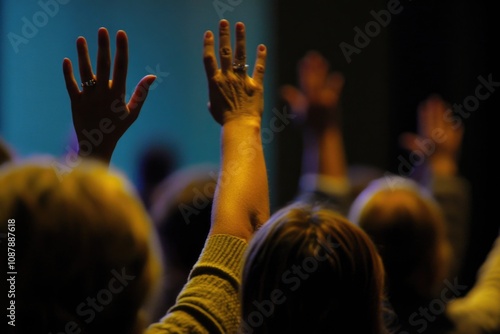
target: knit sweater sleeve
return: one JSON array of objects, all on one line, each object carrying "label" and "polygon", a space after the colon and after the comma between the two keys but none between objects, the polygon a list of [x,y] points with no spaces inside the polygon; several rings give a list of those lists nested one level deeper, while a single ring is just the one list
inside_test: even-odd
[{"label": "knit sweater sleeve", "polygon": [[465,334],[500,333],[500,236],[498,236],[486,260],[481,267],[475,284],[465,297],[455,299],[448,304],[447,312],[449,316],[457,325],[457,329],[456,333]]},{"label": "knit sweater sleeve", "polygon": [[239,288],[243,259],[247,244],[244,240],[228,235],[212,235],[208,239],[199,259],[191,271],[188,281],[177,299],[176,303],[158,323],[153,324],[146,330],[145,334],[176,333],[209,334],[220,333],[227,334],[236,333],[240,322]]}]

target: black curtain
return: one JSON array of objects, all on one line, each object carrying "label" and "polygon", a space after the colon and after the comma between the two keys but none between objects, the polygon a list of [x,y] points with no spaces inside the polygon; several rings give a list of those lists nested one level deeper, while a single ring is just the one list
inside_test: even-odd
[{"label": "black curtain", "polygon": [[[489,1],[422,1],[418,0],[386,1],[320,1],[276,0],[274,9],[277,54],[275,68],[278,84],[296,84],[296,62],[310,49],[318,50],[328,58],[333,69],[341,70],[347,78],[342,99],[345,140],[348,162],[352,164],[366,164],[398,173],[400,161],[396,157],[407,154],[398,147],[398,135],[405,131],[415,131],[417,104],[431,94],[436,93],[452,103],[461,104],[473,101],[469,96],[474,96],[476,87],[481,83],[480,78],[500,83],[500,74],[497,63],[500,59],[497,49],[499,31],[494,9]],[[499,142],[494,137],[495,131],[486,125],[495,126],[493,114],[499,111],[500,90],[475,106],[469,106],[470,112],[464,112],[465,134],[459,170],[472,184],[472,213],[469,249],[460,282],[470,287],[474,282],[477,270],[483,261],[499,232],[500,222],[493,214],[499,178],[491,144]],[[276,194],[275,209],[293,199],[296,193],[300,173],[302,146],[301,133],[290,125],[277,137]],[[359,30],[366,33],[366,24],[374,20],[377,15],[381,21],[379,31],[371,27],[369,41],[355,40]],[[346,57],[341,47],[343,42],[357,48]],[[393,11],[389,22],[381,10]],[[275,101],[284,106],[278,95]]]}]

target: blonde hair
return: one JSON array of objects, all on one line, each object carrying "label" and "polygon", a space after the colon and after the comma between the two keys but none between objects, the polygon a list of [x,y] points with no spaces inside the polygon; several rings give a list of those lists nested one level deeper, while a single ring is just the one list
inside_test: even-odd
[{"label": "blonde hair", "polygon": [[62,175],[57,172],[56,161],[44,158],[6,165],[0,170],[0,221],[5,232],[8,219],[15,220],[17,275],[16,288],[17,324],[27,332],[62,332],[68,324],[81,329],[81,333],[100,333],[119,332],[130,333],[137,324],[139,313],[162,270],[157,256],[156,241],[147,214],[130,184],[124,176],[94,161],[83,161],[78,166]]},{"label": "blonde hair", "polygon": [[386,328],[383,322],[384,276],[383,266],[375,247],[369,237],[359,228],[340,215],[324,207],[301,203],[294,203],[276,212],[264,226],[258,231],[250,243],[244,267],[242,287],[242,331],[257,333],[325,333],[329,332],[350,333],[386,333]]}]

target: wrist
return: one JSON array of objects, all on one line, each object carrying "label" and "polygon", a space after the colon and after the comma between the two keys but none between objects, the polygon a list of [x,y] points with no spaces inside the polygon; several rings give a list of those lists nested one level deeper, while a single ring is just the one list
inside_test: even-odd
[{"label": "wrist", "polygon": [[458,167],[456,162],[455,159],[451,158],[439,157],[441,158],[435,158],[430,161],[431,170],[434,175],[456,175],[458,172]]},{"label": "wrist", "polygon": [[316,136],[319,137],[323,136],[326,133],[340,133],[342,132],[341,125],[337,122],[331,122],[327,120],[323,121],[325,122],[318,122],[307,124],[305,128],[307,132],[311,133],[311,134]]},{"label": "wrist", "polygon": [[232,128],[247,128],[245,127],[252,128],[256,128],[260,130],[262,121],[262,117],[259,115],[260,116],[248,115],[237,115],[239,116],[234,116],[227,119],[223,122],[222,126],[225,128],[231,127]]},{"label": "wrist", "polygon": [[307,145],[309,143],[314,145],[318,145],[318,143],[327,140],[331,138],[342,138],[343,134],[340,126],[334,125],[330,125],[326,124],[321,127],[310,127],[312,126],[306,127],[304,133],[304,137]]},{"label": "wrist", "polygon": [[112,155],[116,146],[116,143],[112,144],[104,145],[103,144],[99,145],[88,145],[88,142],[84,141],[79,143],[78,155],[83,158],[87,158],[99,160],[107,164],[109,164],[111,160]]}]

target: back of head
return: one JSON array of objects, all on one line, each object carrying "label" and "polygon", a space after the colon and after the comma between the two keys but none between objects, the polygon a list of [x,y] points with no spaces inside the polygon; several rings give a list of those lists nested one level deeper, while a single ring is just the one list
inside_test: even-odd
[{"label": "back of head", "polygon": [[372,239],[378,248],[383,259],[391,294],[396,298],[400,297],[408,302],[413,296],[421,299],[432,298],[443,282],[446,277],[449,252],[449,245],[446,238],[444,218],[436,202],[412,180],[396,176],[387,176],[372,182],[358,197],[353,203],[349,216],[350,220],[359,225]]},{"label": "back of head", "polygon": [[70,328],[73,332],[86,333],[132,333],[139,324],[139,314],[161,269],[156,257],[151,227],[146,212],[124,178],[98,163],[84,161],[65,175],[58,175],[50,160],[5,164],[0,173],[0,219],[3,233],[8,229],[6,222],[10,222],[9,231],[15,233],[16,265],[16,327],[20,333],[32,333],[65,332]]},{"label": "back of head", "polygon": [[140,153],[138,159],[137,174],[137,178],[136,182],[139,194],[146,208],[149,208],[151,204],[151,197],[156,187],[169,175],[177,168],[178,153],[171,146],[160,144],[152,144],[145,147]]},{"label": "back of head", "polygon": [[208,164],[201,164],[177,170],[170,175],[158,185],[153,193],[150,211],[162,248],[162,254],[165,270],[165,277],[162,283],[164,293],[158,301],[158,309],[155,313],[155,318],[162,317],[170,306],[174,304],[177,296],[183,287],[193,266],[196,262],[205,244],[210,229],[212,206],[217,177],[216,172],[219,167]]},{"label": "back of head", "polygon": [[9,146],[1,137],[0,139],[0,166],[1,164],[10,162],[14,160],[14,155],[11,148]]},{"label": "back of head", "polygon": [[258,333],[383,333],[382,312],[384,277],[383,267],[376,250],[369,237],[358,227],[334,212],[322,207],[299,203],[294,203],[275,213],[270,219],[256,234],[250,244],[244,268],[242,287],[242,332]]}]

